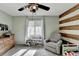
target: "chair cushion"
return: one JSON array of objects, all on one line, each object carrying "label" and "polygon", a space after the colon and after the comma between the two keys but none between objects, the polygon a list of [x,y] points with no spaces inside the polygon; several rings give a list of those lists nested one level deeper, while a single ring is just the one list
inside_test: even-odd
[{"label": "chair cushion", "polygon": [[45,44],[47,45],[47,46],[52,48],[56,48],[57,44],[52,42],[49,42]]}]

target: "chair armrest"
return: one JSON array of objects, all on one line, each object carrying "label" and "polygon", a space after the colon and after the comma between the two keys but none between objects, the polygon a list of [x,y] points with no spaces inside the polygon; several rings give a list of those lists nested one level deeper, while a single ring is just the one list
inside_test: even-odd
[{"label": "chair armrest", "polygon": [[60,54],[61,53],[60,48],[61,50],[62,40],[59,40],[57,44],[57,45],[56,49],[58,54]]},{"label": "chair armrest", "polygon": [[48,39],[44,39],[44,43],[46,43],[46,40]]},{"label": "chair armrest", "polygon": [[44,39],[43,43],[44,41],[44,45],[48,42],[45,42],[49,39]]},{"label": "chair armrest", "polygon": [[62,40],[60,40],[57,42],[57,46],[61,46],[62,42]]},{"label": "chair armrest", "polygon": [[45,42],[49,39],[44,39],[44,43]]}]

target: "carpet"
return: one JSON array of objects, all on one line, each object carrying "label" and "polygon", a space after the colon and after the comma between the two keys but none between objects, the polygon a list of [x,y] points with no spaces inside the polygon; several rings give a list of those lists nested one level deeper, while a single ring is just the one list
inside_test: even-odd
[{"label": "carpet", "polygon": [[36,52],[38,50],[30,50],[26,52],[23,56],[33,56]]},{"label": "carpet", "polygon": [[25,51],[26,53],[27,49],[22,49],[20,50],[11,56],[21,56]]}]

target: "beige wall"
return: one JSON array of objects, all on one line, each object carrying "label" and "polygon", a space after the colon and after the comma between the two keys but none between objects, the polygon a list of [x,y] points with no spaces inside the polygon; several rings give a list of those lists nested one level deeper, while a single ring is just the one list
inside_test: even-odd
[{"label": "beige wall", "polygon": [[8,25],[10,30],[12,30],[12,17],[5,13],[1,11],[0,12],[0,23],[3,24],[7,24]]},{"label": "beige wall", "polygon": [[[26,17],[21,17],[17,16],[19,17],[13,17],[13,28],[16,38],[16,43],[19,44],[24,44],[25,42],[24,36],[25,32],[24,33],[25,29],[25,19],[27,19],[27,17],[25,18]],[[47,39],[53,31],[58,30],[58,26],[59,28],[58,23],[58,17],[54,16],[46,16],[42,18],[45,19],[45,33]],[[30,18],[30,17],[29,16],[29,18]]]},{"label": "beige wall", "polygon": [[46,16],[45,19],[45,32],[46,38],[49,38],[51,33],[59,29],[59,21],[58,23],[59,18],[56,16]]},{"label": "beige wall", "polygon": [[25,42],[24,36],[25,24],[25,17],[13,17],[13,31],[15,34],[16,43],[19,44],[24,44]]}]

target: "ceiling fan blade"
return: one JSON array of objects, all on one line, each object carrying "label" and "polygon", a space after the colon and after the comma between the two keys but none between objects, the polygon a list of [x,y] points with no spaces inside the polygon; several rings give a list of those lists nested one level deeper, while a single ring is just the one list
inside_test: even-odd
[{"label": "ceiling fan blade", "polygon": [[43,9],[47,11],[51,8],[40,4],[37,4],[39,8]]},{"label": "ceiling fan blade", "polygon": [[24,9],[24,7],[20,8],[19,7],[18,11],[23,11]]}]

